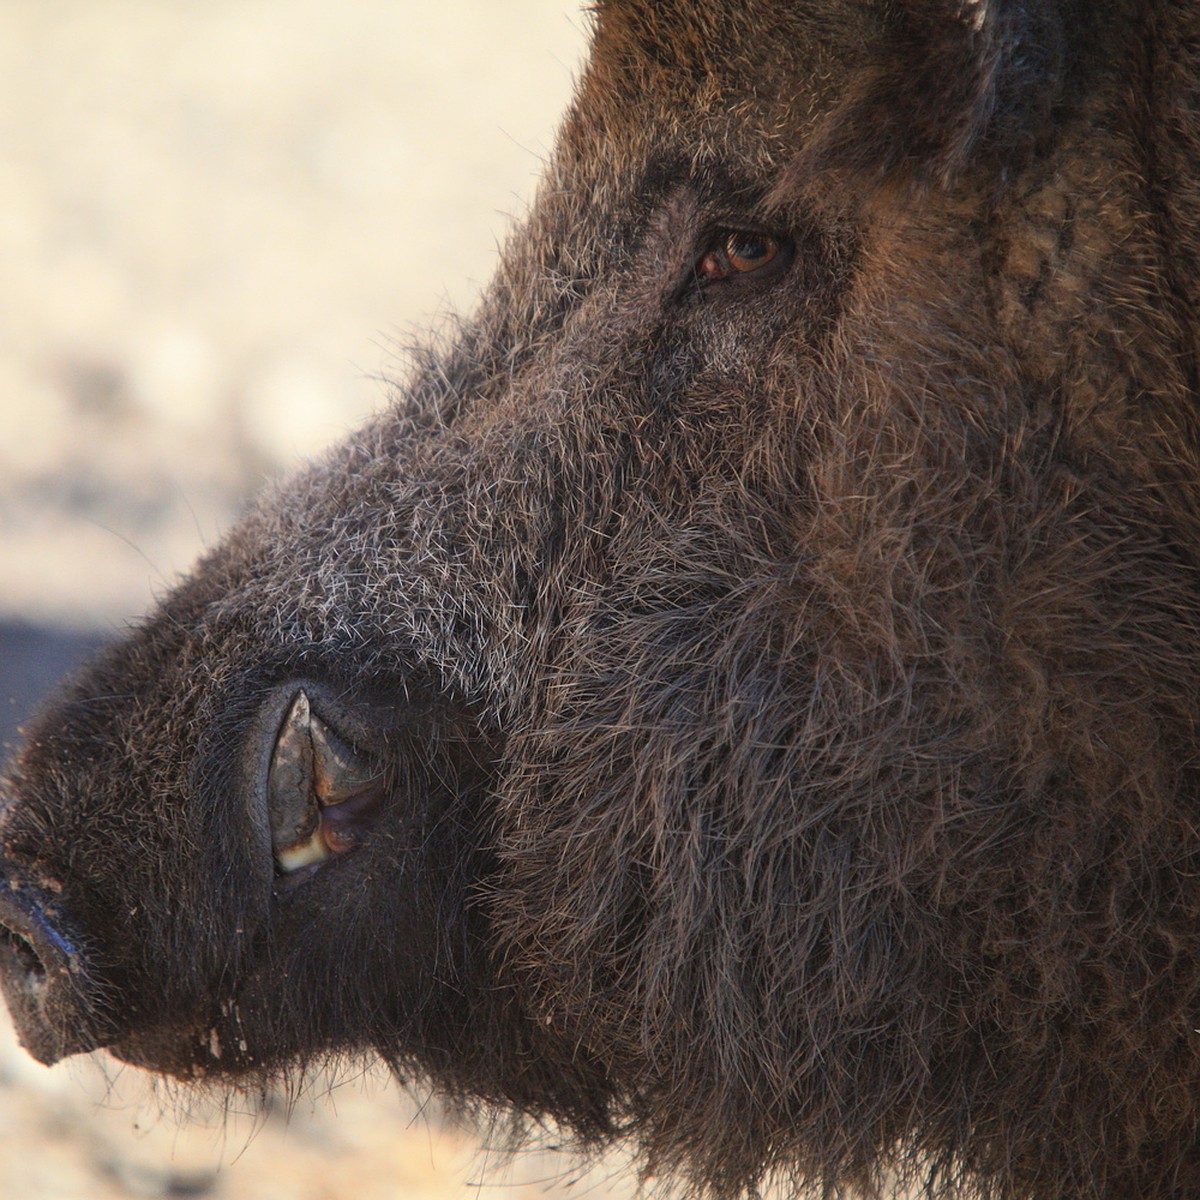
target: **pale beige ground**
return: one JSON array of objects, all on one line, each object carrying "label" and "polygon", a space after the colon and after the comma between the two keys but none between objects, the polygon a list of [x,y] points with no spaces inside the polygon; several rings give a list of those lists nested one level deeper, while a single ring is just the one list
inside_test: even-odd
[{"label": "pale beige ground", "polygon": [[583,45],[584,21],[567,0],[0,0],[0,551],[0,616],[28,612],[85,624],[131,616],[225,526],[262,477],[329,443],[384,400],[379,373],[400,369],[394,346],[447,310],[469,307],[490,275],[511,214],[523,211],[571,90]]},{"label": "pale beige ground", "polygon": [[616,1156],[588,1168],[569,1154],[530,1149],[508,1157],[489,1147],[486,1138],[443,1121],[433,1104],[401,1093],[381,1074],[337,1083],[322,1077],[305,1097],[287,1106],[280,1098],[265,1109],[247,1099],[229,1109],[178,1096],[156,1094],[146,1077],[99,1056],[45,1070],[17,1050],[6,1024],[0,1031],[0,1196],[7,1200],[142,1200],[159,1197],[206,1196],[218,1200],[533,1200],[567,1197],[620,1200],[633,1194],[632,1174]]},{"label": "pale beige ground", "polygon": [[[384,399],[373,376],[393,368],[391,343],[452,306],[468,306],[491,271],[507,214],[522,210],[568,94],[582,45],[582,22],[562,0],[0,0],[0,615],[114,628],[137,613],[220,532],[261,479],[335,438]],[[508,1167],[383,1082],[317,1095],[286,1119],[275,1108],[254,1120],[182,1124],[150,1095],[139,1074],[85,1059],[47,1071],[20,1053],[0,1018],[0,1200],[97,1200],[206,1194],[230,1200],[353,1200],[629,1194],[628,1178],[605,1185],[606,1167],[574,1185],[571,1160],[523,1155]]]}]

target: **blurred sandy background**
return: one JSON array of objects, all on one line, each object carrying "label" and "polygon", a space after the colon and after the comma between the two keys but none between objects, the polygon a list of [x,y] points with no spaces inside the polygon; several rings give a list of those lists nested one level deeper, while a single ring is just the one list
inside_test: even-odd
[{"label": "blurred sandy background", "polygon": [[29,613],[86,627],[125,619],[217,536],[262,477],[329,443],[383,400],[375,375],[394,366],[391,344],[448,309],[469,307],[492,271],[497,241],[526,203],[568,97],[583,45],[583,19],[563,0],[0,0],[0,453],[0,529],[6,564],[0,579],[0,616]]},{"label": "blurred sandy background", "polygon": [[[85,647],[136,615],[225,528],[262,480],[336,438],[385,400],[378,376],[399,370],[392,344],[451,309],[469,307],[491,271],[510,214],[522,212],[565,105],[583,47],[583,22],[568,0],[0,0],[0,612],[0,739],[44,684]],[[5,1200],[195,1196],[304,1199],[627,1195],[628,1180],[606,1183],[611,1165],[578,1180],[570,1158],[523,1155],[507,1166],[383,1080],[314,1090],[286,1120],[279,1104],[239,1121],[179,1125],[176,1104],[160,1105],[141,1076],[98,1057],[44,1070],[18,1051],[0,1018],[0,1196]]]}]

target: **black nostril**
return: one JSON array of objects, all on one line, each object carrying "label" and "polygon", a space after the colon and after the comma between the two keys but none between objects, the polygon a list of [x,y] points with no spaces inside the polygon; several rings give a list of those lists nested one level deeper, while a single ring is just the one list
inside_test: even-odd
[{"label": "black nostril", "polygon": [[32,944],[26,939],[8,928],[0,928],[0,948],[6,948],[15,958],[17,963],[36,984],[45,979],[45,968]]},{"label": "black nostril", "polygon": [[97,991],[91,980],[82,941],[54,893],[27,881],[0,859],[0,985],[21,1042],[34,1057],[48,1064],[68,1055],[91,1049],[100,1043],[96,1009]]},{"label": "black nostril", "polygon": [[7,950],[11,967],[13,958],[28,973],[39,975],[43,978],[52,975],[69,975],[81,969],[82,964],[76,938],[68,932],[68,921],[51,894],[32,885],[10,879],[0,884],[0,950]]}]

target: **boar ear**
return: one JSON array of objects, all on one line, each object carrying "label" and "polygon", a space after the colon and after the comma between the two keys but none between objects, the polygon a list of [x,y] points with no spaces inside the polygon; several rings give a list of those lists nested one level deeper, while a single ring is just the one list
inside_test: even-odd
[{"label": "boar ear", "polygon": [[1058,0],[887,0],[880,6],[879,39],[867,52],[841,101],[819,125],[788,173],[792,187],[832,170],[882,182],[899,177],[920,183],[948,182],[970,162],[985,154],[1001,164],[1027,150],[1048,118],[1060,92],[1064,66],[1063,29]]}]

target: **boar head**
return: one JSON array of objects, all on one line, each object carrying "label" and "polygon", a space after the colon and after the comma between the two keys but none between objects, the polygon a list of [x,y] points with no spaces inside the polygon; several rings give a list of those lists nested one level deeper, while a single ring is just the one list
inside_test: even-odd
[{"label": "boar head", "polygon": [[5,781],[0,830],[3,983],[24,1045],[45,1063],[92,1047],[185,1079],[256,1080],[329,1055],[370,1051],[456,1095],[566,1122],[587,1139],[630,1133],[653,1171],[681,1172],[697,1191],[728,1196],[780,1171],[799,1189],[882,1188],[919,1171],[934,1195],[1155,1197],[1200,1194],[1199,492],[1195,372],[1200,22],[1191,0],[912,0],[608,0],[598,6],[592,57],[533,212],[511,241],[479,311],[448,345],[431,348],[388,411],[258,505],[128,639],[95,660],[33,725]]}]

